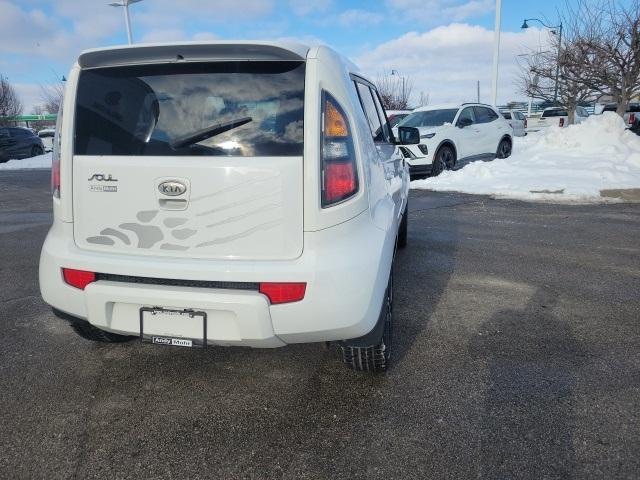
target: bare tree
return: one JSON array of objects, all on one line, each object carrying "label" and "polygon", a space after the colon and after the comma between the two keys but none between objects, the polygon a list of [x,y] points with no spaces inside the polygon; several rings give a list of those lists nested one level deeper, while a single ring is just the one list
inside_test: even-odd
[{"label": "bare tree", "polygon": [[403,77],[389,73],[384,73],[377,77],[376,86],[380,95],[384,108],[390,110],[397,110],[408,109],[411,95],[413,88],[413,82],[411,78]]},{"label": "bare tree", "polygon": [[429,105],[430,99],[430,94],[427,92],[421,91],[419,97],[418,103],[415,107],[421,107]]},{"label": "bare tree", "polygon": [[0,76],[0,125],[5,125],[9,123],[8,117],[16,116],[21,114],[23,110],[23,106],[15,90],[6,77]]},{"label": "bare tree", "polygon": [[630,101],[640,93],[640,0],[632,0],[624,4],[616,0],[593,0],[588,3],[583,0],[578,0],[573,4],[568,4],[566,13],[563,20],[571,28],[567,29],[572,35],[567,39],[574,49],[563,56],[562,61],[567,65],[567,73],[572,79],[605,96],[610,96],[617,105],[617,113],[622,116],[627,109]]},{"label": "bare tree", "polygon": [[60,80],[57,80],[47,85],[40,85],[41,92],[40,97],[43,103],[42,108],[47,112],[51,114],[57,114],[62,104],[65,86],[64,82]]},{"label": "bare tree", "polygon": [[[558,56],[554,50],[528,56],[521,68],[519,83],[520,90],[527,96],[553,104],[555,95],[556,81],[556,67],[558,63]],[[574,48],[565,44],[560,59],[557,92],[557,102],[568,110],[568,124],[574,124],[576,107],[581,103],[593,100],[595,96],[594,90],[575,78],[571,71],[573,67],[562,61],[566,56],[573,55]]]}]

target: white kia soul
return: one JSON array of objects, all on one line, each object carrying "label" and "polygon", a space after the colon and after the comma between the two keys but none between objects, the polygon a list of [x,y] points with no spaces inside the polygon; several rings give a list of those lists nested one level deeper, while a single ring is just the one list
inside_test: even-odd
[{"label": "white kia soul", "polygon": [[[92,50],[82,53],[68,76],[63,112],[59,117],[52,166],[54,222],[44,244],[40,262],[40,285],[43,299],[83,337],[95,341],[118,342],[137,337],[154,344],[184,346],[231,345],[274,347],[303,342],[335,342],[341,347],[345,363],[358,370],[380,371],[388,366],[392,324],[392,266],[396,247],[406,244],[408,171],[373,84],[360,75],[355,66],[325,46],[310,47],[280,42],[217,42],[143,45]],[[419,130],[407,127],[398,132],[404,144],[419,143]]]}]

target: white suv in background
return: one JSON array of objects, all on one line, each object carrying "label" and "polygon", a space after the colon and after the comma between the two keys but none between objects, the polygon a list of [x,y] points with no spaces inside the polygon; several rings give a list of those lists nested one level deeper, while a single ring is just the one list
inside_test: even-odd
[{"label": "white suv in background", "polygon": [[420,144],[400,147],[410,166],[411,175],[437,175],[446,169],[452,169],[460,161],[467,162],[480,159],[505,158],[511,155],[512,147],[512,128],[498,111],[492,106],[475,103],[466,103],[454,105],[426,106],[417,109],[399,123],[397,127],[416,127],[420,133]]},{"label": "white suv in background", "polygon": [[[344,362],[356,370],[384,371],[390,356],[393,289],[393,263],[396,247],[406,245],[409,175],[374,85],[359,74],[355,66],[325,46],[310,47],[282,42],[215,42],[143,45],[93,50],[82,53],[68,77],[63,116],[59,118],[52,167],[54,222],[44,244],[40,262],[40,286],[43,299],[84,338],[115,343],[136,337],[155,344],[183,346],[230,345],[277,347],[299,342],[335,342],[341,347]],[[409,128],[399,131],[406,141],[418,142],[418,130]]]}]

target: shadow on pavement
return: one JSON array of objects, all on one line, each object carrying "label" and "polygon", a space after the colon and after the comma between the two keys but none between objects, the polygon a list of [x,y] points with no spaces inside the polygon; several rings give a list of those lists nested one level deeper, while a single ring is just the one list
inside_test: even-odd
[{"label": "shadow on pavement", "polygon": [[[501,310],[482,325],[469,347],[469,354],[487,364],[487,373],[485,399],[481,414],[480,451],[481,478],[573,478],[576,469],[573,432],[574,421],[573,393],[579,366],[575,361],[583,356],[579,343],[574,339],[568,326],[554,315],[553,310],[557,302],[557,292],[540,287],[522,310]],[[532,464],[536,466],[535,470],[530,469]]]}]

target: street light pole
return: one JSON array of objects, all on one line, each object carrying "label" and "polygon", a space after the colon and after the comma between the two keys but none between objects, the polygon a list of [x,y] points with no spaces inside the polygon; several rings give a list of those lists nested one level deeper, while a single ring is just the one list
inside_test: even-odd
[{"label": "street light pole", "polygon": [[527,21],[535,21],[539,23],[550,30],[553,35],[558,34],[558,46],[557,59],[555,79],[554,94],[554,104],[558,104],[557,103],[559,80],[559,71],[561,54],[562,40],[562,31],[563,27],[562,22],[556,26],[551,26],[547,25],[539,19],[535,18],[531,18],[529,19],[525,19],[521,28],[524,29],[529,28]]},{"label": "street light pole", "polygon": [[129,5],[135,3],[141,2],[143,0],[121,0],[121,3],[110,3],[109,6],[118,7],[124,7],[124,12],[126,29],[128,42],[129,45],[133,44],[132,39],[132,33],[130,20],[129,9]]},{"label": "street light pole", "polygon": [[559,78],[559,71],[561,54],[562,38],[562,29],[563,27],[561,22],[558,27],[559,35],[558,39],[559,41],[558,46],[558,50],[556,70],[555,80],[554,97],[554,104],[557,103],[558,92]]},{"label": "street light pole", "polygon": [[494,30],[494,41],[493,64],[492,89],[492,104],[496,106],[497,102],[498,76],[499,59],[500,41],[501,19],[501,8],[502,0],[496,0],[496,10]]}]

